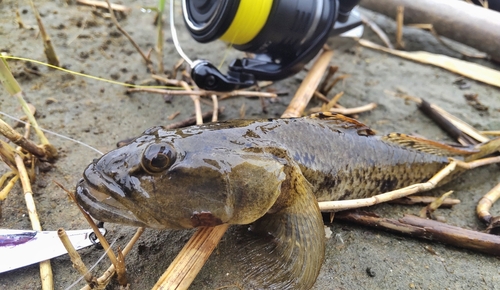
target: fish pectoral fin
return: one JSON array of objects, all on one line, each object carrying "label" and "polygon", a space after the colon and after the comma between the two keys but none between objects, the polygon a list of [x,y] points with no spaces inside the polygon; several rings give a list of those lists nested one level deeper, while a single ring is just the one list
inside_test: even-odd
[{"label": "fish pectoral fin", "polygon": [[367,135],[365,136],[375,135],[375,132],[366,125],[362,123],[355,119],[339,114],[328,112],[322,112],[318,113],[314,113],[308,117],[312,119],[317,119],[334,122],[335,126],[343,127],[341,128],[346,129],[352,129],[357,131],[358,135]]},{"label": "fish pectoral fin", "polygon": [[429,140],[424,138],[398,133],[391,133],[387,135],[380,138],[385,141],[397,144],[401,146],[411,148],[419,151],[441,156],[467,156],[479,152],[478,150],[471,148],[467,148],[465,147],[461,148],[455,147],[442,143],[435,141]]},{"label": "fish pectoral fin", "polygon": [[245,255],[241,259],[243,269],[245,286],[251,289],[308,289],[312,287],[318,275],[324,259],[325,241],[324,226],[317,202],[312,192],[310,185],[297,167],[287,173],[287,179],[282,186],[282,197],[270,211],[251,225],[246,232],[239,236],[244,248]]}]

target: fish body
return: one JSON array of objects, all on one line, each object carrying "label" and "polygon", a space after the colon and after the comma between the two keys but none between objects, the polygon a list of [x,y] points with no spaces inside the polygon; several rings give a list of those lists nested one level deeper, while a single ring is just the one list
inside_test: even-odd
[{"label": "fish body", "polygon": [[252,224],[243,244],[252,254],[241,258],[248,274],[245,278],[253,288],[308,289],[313,285],[323,261],[324,249],[324,231],[317,201],[363,198],[427,180],[448,163],[448,157],[415,149],[417,147],[440,147],[435,145],[425,146],[425,141],[403,135],[379,138],[365,125],[344,116],[321,113],[309,117],[290,119],[244,120],[215,123],[172,130],[166,130],[161,127],[152,128],[126,146],[111,151],[89,165],[77,187],[76,193],[79,204],[98,220],[156,228],[189,228],[222,224]]}]

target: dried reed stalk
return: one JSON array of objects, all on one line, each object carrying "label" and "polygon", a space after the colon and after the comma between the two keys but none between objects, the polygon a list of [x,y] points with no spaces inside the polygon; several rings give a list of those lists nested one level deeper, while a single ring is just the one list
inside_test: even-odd
[{"label": "dried reed stalk", "polygon": [[[97,7],[107,9],[105,8],[109,8],[108,3],[105,1],[85,0],[77,0],[76,2],[79,4],[84,5]],[[119,11],[123,13],[128,13],[131,9],[123,5],[111,3],[111,8],[116,11]]]},{"label": "dried reed stalk", "polygon": [[68,253],[75,269],[83,276],[87,283],[91,288],[95,288],[97,285],[97,279],[90,273],[88,269],[85,265],[80,256],[74,247],[64,229],[60,227],[57,232],[60,239]]},{"label": "dried reed stalk", "polygon": [[363,46],[377,50],[379,50],[407,59],[436,66],[469,78],[498,87],[500,87],[500,72],[496,70],[474,63],[469,62],[443,55],[435,54],[423,51],[409,52],[395,50],[387,48],[366,40],[360,39],[359,43]]},{"label": "dried reed stalk", "polygon": [[404,49],[405,46],[402,38],[403,34],[404,18],[404,6],[398,6],[397,8],[396,21],[397,26],[396,29],[396,48],[400,49]]},{"label": "dried reed stalk", "polygon": [[349,108],[337,107],[331,108],[327,110],[323,110],[322,108],[312,108],[311,111],[313,113],[328,111],[334,113],[336,113],[346,115],[351,115],[360,113],[370,111],[376,108],[377,107],[377,103],[372,103],[358,107]]},{"label": "dried reed stalk", "polygon": [[490,224],[492,220],[492,216],[489,211],[494,203],[500,198],[500,183],[499,183],[484,196],[480,199],[476,208],[476,212],[480,220],[481,220],[487,224]]},{"label": "dried reed stalk", "polygon": [[404,197],[415,193],[429,190],[434,188],[436,184],[455,170],[457,163],[454,159],[446,167],[441,170],[428,181],[424,183],[415,184],[396,190],[363,199],[343,200],[319,202],[320,211],[333,212],[349,209],[364,207],[373,205]]},{"label": "dried reed stalk", "polygon": [[25,137],[16,131],[6,123],[2,120],[0,120],[0,133],[11,141],[15,144],[21,147],[30,153],[42,159],[46,158],[46,154],[44,149]]},{"label": "dried reed stalk", "polygon": [[189,94],[194,104],[195,108],[196,124],[198,125],[203,124],[203,120],[201,108],[200,99],[199,95],[193,94],[191,94],[192,90],[193,91],[189,85],[184,81],[179,81],[179,83],[186,91],[190,92],[190,94]]},{"label": "dried reed stalk", "polygon": [[32,0],[30,0],[30,3],[38,25],[40,33],[42,36],[44,47],[44,52],[47,58],[49,64],[56,66],[59,66],[59,60],[53,46],[50,38],[47,32],[46,31],[41,18]]},{"label": "dried reed stalk", "polygon": [[188,289],[190,285],[210,255],[217,245],[229,226],[228,224],[223,224],[215,227],[202,227],[195,233],[160,278],[152,289]]},{"label": "dried reed stalk", "polygon": [[[42,229],[39,218],[34,201],[33,196],[30,180],[24,164],[23,158],[18,154],[15,155],[15,160],[22,186],[30,220],[31,221],[32,229],[38,231],[42,231]],[[53,282],[53,276],[51,267],[50,260],[40,262],[40,273],[42,285],[42,289],[47,290],[52,290],[54,285]]]},{"label": "dried reed stalk", "polygon": [[333,51],[329,50],[324,50],[313,65],[308,74],[299,87],[296,93],[291,101],[289,105],[281,117],[286,118],[300,117],[303,113],[310,100],[319,84],[321,79],[333,56]]},{"label": "dried reed stalk", "polygon": [[[118,282],[122,285],[126,285],[127,284],[126,280],[125,271],[124,265],[120,264],[120,262],[117,258],[114,253],[110,248],[108,241],[104,237],[95,223],[88,213],[80,207],[73,192],[66,189],[66,188],[56,181],[54,181],[59,187],[65,191],[70,198],[77,206],[77,207],[85,218],[100,242],[108,257],[113,265],[113,272],[116,268],[117,270]],[[123,272],[118,271],[119,270]]]},{"label": "dried reed stalk", "polygon": [[[127,90],[127,93],[142,92],[146,92],[159,94],[166,95],[185,95],[208,96],[214,94],[221,94],[220,92],[212,91],[198,90],[200,91],[186,90],[170,90],[150,88],[133,88]],[[221,100],[236,96],[253,97],[275,98],[279,95],[275,93],[265,92],[248,91],[242,90],[236,90],[228,93],[224,93],[222,97],[220,98]],[[158,79],[158,76],[153,76],[153,78]]]},{"label": "dried reed stalk", "polygon": [[[104,274],[98,278],[97,279],[97,283],[100,287],[96,289],[104,289],[109,282],[111,278],[114,275],[115,271],[115,267],[116,266],[112,265],[104,272]],[[144,227],[139,227],[136,232],[132,238],[127,244],[121,253],[125,256],[130,252],[133,246],[142,234],[144,231]],[[91,288],[88,284],[84,287],[80,289],[83,290],[90,290],[95,288]]]},{"label": "dried reed stalk", "polygon": [[[41,154],[35,147],[39,147],[30,141],[28,142],[26,138],[23,139],[21,135],[17,133],[5,123],[0,124],[3,129],[1,133],[10,134],[14,140],[18,140],[19,143],[25,143],[31,149],[25,148],[27,151],[32,150],[31,153],[38,157],[52,162],[57,156],[57,151],[54,146],[51,145],[40,128],[35,118],[31,109],[24,99],[22,89],[12,74],[5,59],[1,58],[0,61],[0,81],[6,89],[9,94],[17,98],[21,106],[29,121],[35,130],[42,144],[40,148],[44,151]],[[16,144],[24,148],[22,144]]]}]

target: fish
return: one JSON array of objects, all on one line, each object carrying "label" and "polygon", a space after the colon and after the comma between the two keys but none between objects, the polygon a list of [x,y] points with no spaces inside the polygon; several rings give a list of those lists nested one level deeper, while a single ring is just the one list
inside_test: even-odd
[{"label": "fish", "polygon": [[358,121],[339,114],[317,113],[307,117],[285,119],[235,120],[168,130],[160,126],[151,128],[127,145],[113,150],[92,162],[85,170],[76,188],[76,198],[79,205],[97,220],[122,224],[160,229],[186,229],[224,224],[245,225],[241,240],[242,256],[238,260],[245,269],[245,285],[252,289],[310,289],[315,282],[324,259],[325,239],[323,220],[317,202],[363,198],[426,181],[449,163],[449,156],[480,156],[477,149],[458,148],[418,137],[394,133],[378,137],[373,130]]}]

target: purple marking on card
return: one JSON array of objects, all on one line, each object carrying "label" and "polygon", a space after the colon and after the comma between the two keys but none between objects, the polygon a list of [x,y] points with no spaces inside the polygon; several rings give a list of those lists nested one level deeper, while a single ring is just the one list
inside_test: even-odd
[{"label": "purple marking on card", "polygon": [[15,246],[26,243],[27,242],[31,240],[36,236],[37,232],[33,231],[29,232],[23,232],[14,234],[0,235],[0,247]]}]

